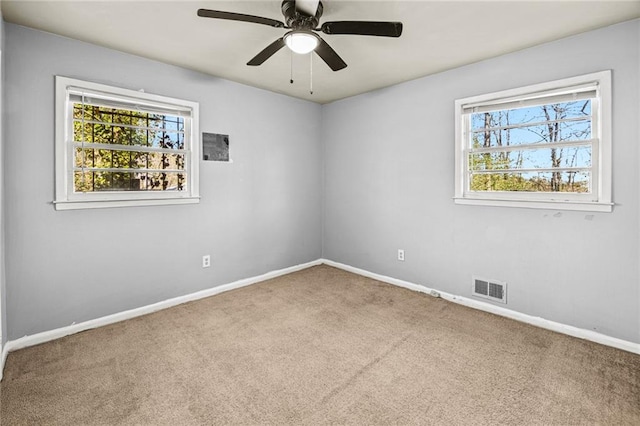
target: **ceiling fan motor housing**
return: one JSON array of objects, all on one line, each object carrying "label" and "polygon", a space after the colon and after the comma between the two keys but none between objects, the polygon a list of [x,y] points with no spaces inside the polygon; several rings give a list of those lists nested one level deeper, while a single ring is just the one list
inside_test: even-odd
[{"label": "ceiling fan motor housing", "polygon": [[400,37],[402,30],[402,22],[366,21],[341,21],[325,22],[318,28],[319,21],[323,13],[323,5],[321,1],[304,4],[312,10],[313,4],[317,4],[317,9],[310,14],[302,8],[298,9],[295,0],[283,0],[281,10],[287,24],[275,19],[239,13],[204,9],[198,9],[197,15],[202,17],[244,22],[270,26],[276,28],[285,28],[291,30],[270,44],[246,64],[250,66],[259,66],[286,45],[295,53],[304,54],[314,51],[333,71],[338,71],[348,66],[344,61],[316,32],[321,32],[325,34],[341,34],[392,37]]},{"label": "ceiling fan motor housing", "polygon": [[287,26],[294,30],[311,30],[317,28],[321,16],[323,12],[323,7],[322,2],[318,2],[318,7],[314,16],[309,15],[296,9],[295,0],[284,0],[282,3],[281,9],[286,21]]}]

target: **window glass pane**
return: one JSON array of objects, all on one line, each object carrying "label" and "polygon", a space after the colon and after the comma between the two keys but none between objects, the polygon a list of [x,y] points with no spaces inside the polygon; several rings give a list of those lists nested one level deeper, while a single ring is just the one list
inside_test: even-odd
[{"label": "window glass pane", "polygon": [[546,124],[516,128],[504,129],[497,129],[471,133],[470,148],[509,146],[528,144],[540,144],[552,142],[563,142],[583,140],[588,140],[592,139],[591,119],[563,122],[550,122]]},{"label": "window glass pane", "polygon": [[[132,181],[133,173],[112,173],[112,177],[111,190],[131,190]],[[138,187],[134,189],[139,189]]]},{"label": "window glass pane", "polygon": [[177,149],[181,149],[183,145],[182,143],[184,137],[183,133],[168,133],[170,132],[166,133],[165,142],[168,148]]},{"label": "window glass pane", "polygon": [[150,127],[156,129],[163,129],[164,124],[163,123],[162,116],[157,114],[150,114],[149,117],[148,123],[148,127]]},{"label": "window glass pane", "polygon": [[178,133],[159,131],[151,130],[153,131],[149,131],[149,140],[150,146],[157,148],[172,149],[184,149],[184,133]]},{"label": "window glass pane", "polygon": [[162,148],[163,144],[164,132],[156,130],[150,130],[149,133],[148,140],[149,146],[156,148]]},{"label": "window glass pane", "polygon": [[152,152],[152,153],[125,151],[102,149],[95,149],[75,147],[75,160],[74,162],[76,167],[96,168],[113,168],[154,169],[161,170],[165,169],[184,170],[185,164],[185,158],[184,154],[175,154]]},{"label": "window glass pane", "polygon": [[95,115],[94,111],[97,107],[90,105],[84,105],[84,106],[80,103],[74,103],[74,108],[73,106],[74,114],[73,112],[74,119],[78,119],[80,120],[84,119],[86,121],[95,120],[94,115]]},{"label": "window glass pane", "polygon": [[81,141],[83,136],[80,130],[83,119],[85,123],[84,142],[106,143],[147,146],[149,145],[164,148],[177,148],[184,144],[184,118],[167,115],[142,113],[142,112],[86,105],[75,103],[73,108],[74,122],[74,141]]},{"label": "window glass pane", "polygon": [[470,154],[469,159],[469,170],[475,170],[525,169],[542,168],[557,168],[578,167],[587,168],[591,167],[591,145],[575,146],[555,148],[547,148],[485,153],[478,153]]},{"label": "window glass pane", "polygon": [[471,114],[470,120],[471,126],[470,138],[468,142],[470,147],[488,147],[582,140],[592,139],[591,118],[591,99],[579,101],[489,112]]},{"label": "window glass pane", "polygon": [[577,101],[530,107],[511,109],[482,113],[477,113],[471,114],[471,129],[476,130],[493,127],[512,125],[525,125],[529,123],[542,122],[553,120],[580,118],[591,117],[591,99]]},{"label": "window glass pane", "polygon": [[113,112],[113,123],[122,124],[131,124],[131,119],[132,111],[125,110],[119,109],[114,109]]},{"label": "window glass pane", "polygon": [[586,193],[590,192],[590,182],[591,176],[589,172],[562,172],[543,172],[513,173],[471,174],[469,185],[471,191],[485,192],[502,191],[545,192]]},{"label": "window glass pane", "polygon": [[177,122],[175,121],[168,121],[168,120],[164,122],[164,129],[168,131],[173,131],[175,132],[181,129]]},{"label": "window glass pane", "polygon": [[89,149],[75,148],[75,167],[93,167],[94,163],[94,149]]},{"label": "window glass pane", "polygon": [[109,108],[105,108],[95,107],[94,116],[93,120],[108,123],[113,123],[114,121],[114,117],[113,110]]},{"label": "window glass pane", "polygon": [[113,144],[128,145],[130,144],[131,137],[133,129],[127,127],[123,127],[115,126],[112,127],[113,137]]},{"label": "window glass pane", "polygon": [[148,189],[151,190],[174,191],[181,191],[186,189],[185,173],[147,173],[147,179]]},{"label": "window glass pane", "polygon": [[122,151],[112,151],[112,166],[115,168],[130,168],[131,156],[132,152]]},{"label": "window glass pane", "polygon": [[113,168],[112,157],[112,151],[104,149],[94,150],[94,163],[93,167],[102,168]]},{"label": "window glass pane", "polygon": [[130,124],[133,126],[143,127],[147,127],[148,125],[148,120],[146,116],[146,114],[139,114],[137,115],[132,115],[130,118]]},{"label": "window glass pane", "polygon": [[82,109],[82,105],[78,104],[73,104],[73,118],[76,119],[82,119],[83,110]]},{"label": "window glass pane", "polygon": [[92,172],[93,180],[93,191],[106,191],[111,190],[112,172]]},{"label": "window glass pane", "polygon": [[148,155],[147,153],[137,152],[131,152],[130,167],[133,168],[149,168],[148,165]]},{"label": "window glass pane", "polygon": [[[80,142],[84,141],[85,142],[93,142],[93,125],[85,123],[83,126],[81,121],[74,121],[73,124],[74,133],[73,135],[74,141]],[[82,130],[84,127],[84,133]]]},{"label": "window glass pane", "polygon": [[93,173],[89,172],[81,173],[83,172],[74,172],[74,192],[92,192],[94,187],[93,178]]},{"label": "window glass pane", "polygon": [[[135,173],[95,172],[85,172],[84,174],[80,172],[75,172],[76,192],[89,192],[110,191],[139,190],[139,179],[136,179]],[[84,187],[81,183],[84,177]]]},{"label": "window glass pane", "polygon": [[145,129],[130,129],[131,141],[131,145],[147,146],[147,140],[148,134],[149,132]]},{"label": "window glass pane", "polygon": [[180,154],[171,154],[153,152],[148,154],[148,169],[184,169],[184,155]]},{"label": "window glass pane", "polygon": [[126,172],[86,172],[76,171],[74,174],[74,192],[81,192],[129,191],[186,191],[186,175],[183,173],[148,173]]},{"label": "window glass pane", "polygon": [[113,135],[113,127],[107,124],[92,124],[93,138],[93,142],[98,143],[103,143],[107,144],[112,143]]}]

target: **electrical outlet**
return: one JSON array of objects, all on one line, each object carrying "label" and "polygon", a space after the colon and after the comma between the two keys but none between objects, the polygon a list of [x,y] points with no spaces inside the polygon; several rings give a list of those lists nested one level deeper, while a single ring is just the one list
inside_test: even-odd
[{"label": "electrical outlet", "polygon": [[211,259],[210,255],[204,255],[202,258],[202,266],[203,268],[207,268],[211,266]]},{"label": "electrical outlet", "polygon": [[398,261],[404,261],[405,259],[405,253],[403,249],[398,249],[398,256],[397,254]]}]

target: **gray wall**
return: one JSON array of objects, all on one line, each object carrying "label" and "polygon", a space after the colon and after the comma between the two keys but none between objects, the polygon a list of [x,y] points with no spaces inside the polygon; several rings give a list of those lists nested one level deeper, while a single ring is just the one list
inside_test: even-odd
[{"label": "gray wall", "polygon": [[[507,281],[509,309],[640,343],[639,242],[639,138],[639,21],[632,21],[554,42],[323,106],[322,136],[324,147],[324,258],[464,296],[471,296],[471,275]],[[452,199],[454,192],[454,99],[592,72],[613,69],[613,192],[616,205],[613,213],[593,213],[455,205]],[[406,262],[396,261],[398,248],[406,249]]]},{"label": "gray wall", "polygon": [[[316,105],[126,54],[5,23],[4,146],[6,245],[6,337],[11,339],[83,321],[323,257],[468,297],[472,273],[509,282],[509,302],[507,308],[640,343],[640,264],[639,115],[640,93],[639,20],[606,28],[320,107]],[[614,69],[614,213],[606,214],[466,206],[453,204],[454,154],[453,103],[455,99],[605,69]],[[195,205],[70,211],[53,210],[53,76],[58,74],[199,101],[201,108],[201,131],[230,133],[232,164],[201,162],[201,204]],[[213,268],[200,268],[201,255],[212,254]],[[406,250],[406,262],[395,261],[398,247]]]},{"label": "gray wall", "polygon": [[[6,203],[7,320],[9,340],[129,309],[317,259],[321,256],[321,217],[320,106],[96,46],[6,23],[5,143]],[[51,203],[54,193],[54,75],[61,75],[121,86],[200,102],[200,131],[230,134],[232,163],[200,162],[201,204],[194,205],[65,211],[55,211]],[[211,254],[213,267],[201,269],[201,255]]]}]

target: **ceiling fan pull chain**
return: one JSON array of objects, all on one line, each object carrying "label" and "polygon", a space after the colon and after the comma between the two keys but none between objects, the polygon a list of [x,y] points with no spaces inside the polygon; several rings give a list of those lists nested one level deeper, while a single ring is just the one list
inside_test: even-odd
[{"label": "ceiling fan pull chain", "polygon": [[313,53],[309,54],[310,60],[310,94],[313,95]]},{"label": "ceiling fan pull chain", "polygon": [[290,49],[290,84],[292,84],[294,83],[293,76],[293,53]]}]

